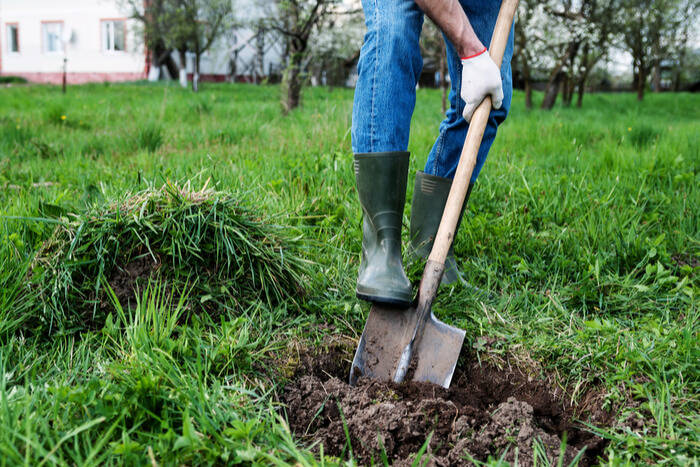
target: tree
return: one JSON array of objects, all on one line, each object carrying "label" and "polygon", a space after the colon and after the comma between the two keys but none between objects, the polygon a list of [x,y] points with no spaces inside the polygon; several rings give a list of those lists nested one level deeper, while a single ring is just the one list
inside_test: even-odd
[{"label": "tree", "polygon": [[173,76],[177,73],[177,68],[171,58],[172,48],[168,47],[166,43],[166,37],[172,26],[170,22],[171,16],[166,13],[169,8],[171,0],[121,0],[130,11],[131,18],[137,20],[140,26],[141,34],[136,35],[142,37],[150,59],[151,67],[159,73],[160,69],[163,65],[167,66],[169,73]]},{"label": "tree", "polygon": [[[700,3],[693,0],[686,0],[681,6],[679,10],[682,16],[686,19],[681,25],[677,32],[675,44],[671,50],[674,56],[674,60],[672,84],[672,90],[678,92],[680,89],[682,77],[685,71],[689,55],[693,53],[693,49],[689,46],[694,38],[697,31],[698,22],[690,20],[697,17],[697,15],[700,10]],[[696,76],[700,67],[690,67],[691,70],[696,70]]]},{"label": "tree", "polygon": [[327,15],[317,27],[317,31],[310,42],[309,51],[303,68],[308,69],[312,84],[322,84],[330,86],[345,86],[349,73],[359,57],[360,50],[365,29],[361,10],[349,9],[338,11],[332,15]]},{"label": "tree", "polygon": [[337,12],[335,8],[341,4],[340,0],[275,0],[271,2],[264,2],[267,8],[266,23],[269,28],[279,33],[284,41],[284,59],[286,63],[286,68],[283,74],[282,87],[282,107],[285,114],[299,106],[304,79],[303,72],[304,62],[309,53],[311,37],[318,27],[324,24],[323,20]]},{"label": "tree", "polygon": [[173,16],[178,19],[177,28],[177,42],[186,44],[188,50],[194,53],[194,65],[192,85],[193,91],[197,92],[199,87],[201,58],[204,53],[211,48],[217,39],[223,35],[226,27],[232,20],[232,0],[175,0],[177,13]]},{"label": "tree", "polygon": [[[550,0],[544,3],[538,1],[533,7],[532,0],[526,2],[521,9],[525,18],[542,18],[533,26],[539,30],[530,34],[546,31],[550,37],[556,37],[555,41],[549,40],[545,47],[539,47],[538,53],[550,54],[553,64],[549,70],[548,80],[541,108],[552,109],[561,90],[564,106],[571,106],[574,94],[578,93],[577,106],[581,107],[587,82],[591,72],[598,62],[608,54],[613,37],[618,28],[620,0]],[[525,31],[519,36],[516,32],[516,40],[521,44],[528,38]]]},{"label": "tree", "polygon": [[522,81],[526,92],[526,105],[529,109],[532,105],[532,82],[535,75],[546,76],[545,94],[541,105],[542,109],[551,109],[556,101],[560,89],[567,86],[571,64],[578,52],[582,41],[584,22],[574,11],[580,1],[575,3],[571,0],[520,0],[515,29],[515,50],[513,59],[514,70]]},{"label": "tree", "polygon": [[536,42],[536,33],[533,29],[535,10],[535,5],[533,0],[521,0],[519,3],[517,17],[514,28],[514,45],[515,49],[513,59],[513,65],[514,71],[518,71],[523,83],[525,94],[525,105],[527,109],[532,109],[532,66],[536,60],[534,47],[531,46]]},{"label": "tree", "polygon": [[580,8],[580,2],[575,3],[571,0],[551,1],[543,6],[545,13],[550,19],[550,30],[557,31],[558,43],[551,49],[556,51],[556,59],[554,67],[550,71],[541,108],[548,110],[553,108],[560,90],[563,86],[565,104],[570,103],[569,97],[570,81],[570,70],[582,45],[588,25],[577,7]]},{"label": "tree", "polygon": [[591,72],[598,62],[607,56],[618,24],[620,20],[619,13],[619,0],[582,0],[580,8],[580,17],[585,23],[581,36],[581,44],[577,54],[571,57],[568,71],[569,75],[565,92],[565,105],[570,105],[575,91],[578,95],[577,106],[581,108],[586,85]]},{"label": "tree", "polygon": [[588,11],[584,10],[584,15],[592,22],[594,26],[582,49],[579,60],[572,71],[574,78],[573,84],[576,88],[578,94],[577,107],[582,107],[583,100],[586,84],[592,71],[599,61],[606,57],[609,51],[611,41],[614,33],[615,25],[614,18],[616,14],[614,1],[591,1],[586,4]]},{"label": "tree", "polygon": [[633,83],[637,93],[637,100],[643,99],[648,77],[653,70],[654,76],[654,88],[659,91],[661,61],[674,55],[673,47],[677,44],[679,33],[683,30],[682,25],[687,21],[694,20],[684,16],[687,12],[688,0],[622,0],[622,10],[625,20],[620,27],[622,42],[628,52],[632,55],[633,63]]},{"label": "tree", "polygon": [[[151,56],[152,66],[158,68],[165,63],[168,67],[169,72],[173,77],[179,74],[181,84],[186,85],[186,52],[193,52],[195,56],[193,79],[193,90],[197,91],[199,82],[199,73],[202,54],[206,52],[224,32],[227,25],[231,22],[233,9],[231,0],[124,0],[131,10],[131,17],[139,21],[143,29],[144,42]],[[171,55],[174,51],[178,52],[180,64],[179,70],[174,64]]]},{"label": "tree", "polygon": [[164,33],[163,40],[169,50],[177,51],[179,60],[179,82],[182,88],[187,88],[187,65],[186,56],[189,46],[191,31],[190,20],[186,14],[186,10],[175,0],[167,0],[161,12],[163,23],[168,25],[167,32]]}]

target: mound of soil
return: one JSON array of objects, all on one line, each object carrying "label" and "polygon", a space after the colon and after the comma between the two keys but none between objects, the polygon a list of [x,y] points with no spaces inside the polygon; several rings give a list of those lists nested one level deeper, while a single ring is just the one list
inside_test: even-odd
[{"label": "mound of soil", "polygon": [[567,465],[585,448],[580,465],[590,465],[602,454],[605,444],[602,439],[586,431],[576,419],[588,420],[596,424],[606,424],[611,417],[599,408],[598,397],[586,396],[587,406],[575,411],[561,391],[548,387],[545,382],[532,380],[517,372],[505,371],[467,359],[456,370],[451,387],[447,389],[427,383],[410,382],[399,384],[361,379],[355,388],[346,383],[351,355],[344,346],[336,346],[319,355],[303,355],[295,377],[286,387],[282,399],[286,405],[288,418],[292,431],[305,442],[323,444],[324,453],[347,458],[351,448],[353,457],[361,464],[381,463],[384,455],[392,465],[410,465],[415,459],[415,455],[430,437],[425,451],[432,466],[465,465],[472,459],[484,462],[490,456],[498,458],[505,452],[505,460],[524,466],[534,465],[534,443],[539,443],[550,463],[558,462],[563,437],[567,436],[563,462]]}]

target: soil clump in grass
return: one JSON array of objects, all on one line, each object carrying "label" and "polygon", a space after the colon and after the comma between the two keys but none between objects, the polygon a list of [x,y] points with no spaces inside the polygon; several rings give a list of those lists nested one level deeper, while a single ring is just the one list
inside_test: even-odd
[{"label": "soil clump in grass", "polygon": [[[113,291],[118,302],[125,307],[130,308],[136,305],[137,301],[137,291],[145,288],[148,284],[161,264],[160,261],[154,261],[150,255],[136,258],[131,261],[123,268],[118,265],[114,265],[114,270],[108,282]],[[101,308],[110,307],[109,297],[103,297],[101,304]]]},{"label": "soil clump in grass", "polygon": [[424,460],[430,459],[430,466],[462,465],[503,456],[505,460],[527,466],[538,460],[546,465],[556,463],[562,455],[561,448],[566,436],[566,445],[563,455],[563,465],[569,465],[585,447],[578,465],[591,465],[603,452],[605,441],[584,429],[579,420],[585,420],[595,424],[609,424],[610,416],[601,409],[599,399],[592,393],[585,395],[578,406],[573,406],[562,391],[548,386],[546,382],[532,379],[514,370],[506,371],[487,364],[480,365],[475,358],[466,358],[458,365],[450,388],[446,389],[432,384],[411,382],[400,384],[360,379],[355,388],[346,383],[351,356],[345,347],[335,346],[320,354],[303,354],[295,377],[287,386],[282,397],[292,431],[305,442],[322,444],[325,454],[349,458],[349,452],[361,464],[384,463],[384,459],[392,465],[411,465],[416,459],[416,454],[424,447]]}]

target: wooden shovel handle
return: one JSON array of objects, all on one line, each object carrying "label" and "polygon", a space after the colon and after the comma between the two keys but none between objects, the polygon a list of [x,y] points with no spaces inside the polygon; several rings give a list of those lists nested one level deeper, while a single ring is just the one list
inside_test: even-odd
[{"label": "wooden shovel handle", "polygon": [[[490,113],[492,105],[491,99],[488,95],[477,108],[473,114],[452,185],[430,256],[429,260],[443,264],[453,240],[458,219],[461,212],[468,187],[476,162],[477,156]],[[501,6],[490,44],[489,53],[494,62],[500,67],[519,0],[503,0]]]}]

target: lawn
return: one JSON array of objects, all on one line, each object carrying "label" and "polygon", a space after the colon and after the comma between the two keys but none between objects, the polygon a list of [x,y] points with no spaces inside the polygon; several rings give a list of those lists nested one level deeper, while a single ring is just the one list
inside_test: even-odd
[{"label": "lawn", "polygon": [[[351,89],[306,89],[302,108],[285,117],[280,114],[278,86],[205,85],[199,94],[163,84],[70,86],[66,96],[57,87],[15,86],[0,89],[0,427],[0,465],[175,464],[329,464],[368,460],[350,422],[342,421],[346,439],[338,446],[314,445],[311,424],[302,431],[286,404],[304,374],[315,373],[319,385],[345,375],[369,307],[353,296],[361,242],[361,215],[354,188],[350,142]],[[639,104],[631,94],[588,95],[582,109],[557,107],[551,112],[524,109],[522,93],[516,93],[509,120],[503,125],[475,189],[454,249],[469,282],[481,289],[443,288],[433,308],[442,320],[468,330],[460,370],[466,379],[479,367],[546,386],[577,427],[603,440],[588,461],[621,466],[648,463],[696,464],[700,458],[700,234],[700,94],[650,94]],[[440,121],[440,92],[420,89],[409,146],[412,156],[405,219],[408,226],[414,171],[423,167]],[[369,460],[426,459],[440,448],[425,441],[437,426],[429,425],[415,440],[421,452],[411,459],[384,446]],[[513,453],[494,447],[476,459],[493,464]],[[420,281],[421,263],[405,258],[413,282]]]}]

